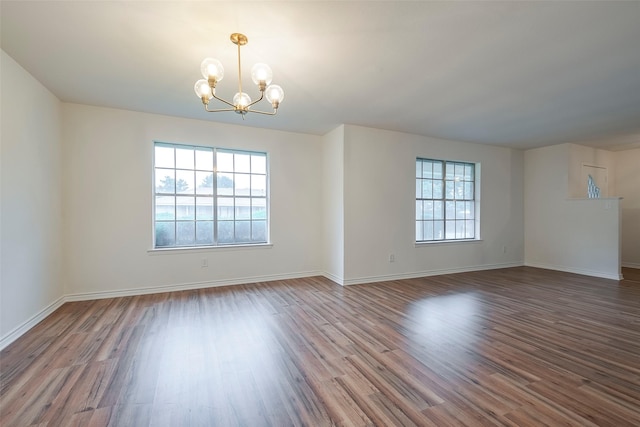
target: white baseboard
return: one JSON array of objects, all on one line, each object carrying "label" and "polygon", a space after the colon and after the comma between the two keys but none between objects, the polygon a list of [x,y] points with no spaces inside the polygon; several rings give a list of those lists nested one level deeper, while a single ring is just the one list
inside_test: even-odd
[{"label": "white baseboard", "polygon": [[527,266],[539,268],[559,271],[571,273],[608,279],[618,281],[623,279],[622,274],[618,273],[612,273],[593,270],[584,269],[561,266],[531,262],[526,262],[525,265]]},{"label": "white baseboard", "polygon": [[51,314],[66,302],[65,296],[62,296],[34,315],[26,321],[16,327],[0,339],[0,350],[2,350],[28,331]]},{"label": "white baseboard", "polygon": [[310,271],[285,274],[248,277],[233,279],[222,279],[210,281],[198,282],[192,282],[179,284],[137,288],[133,288],[121,290],[80,293],[70,294],[66,296],[66,301],[81,301],[131,296],[180,291],[202,289],[216,287],[229,286],[290,279],[318,276],[324,275],[319,271]]},{"label": "white baseboard", "polygon": [[352,285],[378,282],[394,280],[410,279],[415,278],[439,275],[488,270],[515,267],[523,266],[523,262],[516,262],[514,263],[507,263],[484,265],[479,265],[466,267],[447,269],[441,269],[420,271],[405,273],[386,275],[363,277],[351,279],[345,279],[342,284],[345,286]]},{"label": "white baseboard", "polygon": [[342,286],[344,286],[344,279],[335,275],[331,273],[325,272],[323,272],[322,275],[323,276],[328,279]]}]

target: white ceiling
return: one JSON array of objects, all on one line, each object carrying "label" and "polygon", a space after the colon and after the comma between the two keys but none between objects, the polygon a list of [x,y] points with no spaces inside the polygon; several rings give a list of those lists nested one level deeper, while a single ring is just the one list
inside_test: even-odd
[{"label": "white ceiling", "polygon": [[[2,49],[63,101],[322,135],[342,123],[346,123],[464,141],[528,148],[566,142],[577,142],[609,149],[640,147],[640,1],[627,2],[354,2],[289,2],[50,1],[4,1],[0,2]],[[216,93],[230,99],[237,90],[237,48],[228,40],[232,32],[243,32],[250,40],[242,50],[245,91],[255,96],[248,72],[254,62],[266,62],[274,69],[274,83],[283,86],[286,96],[276,117],[248,115],[244,121],[234,113],[205,113],[193,90],[202,58],[212,56],[221,60],[227,72]]]}]

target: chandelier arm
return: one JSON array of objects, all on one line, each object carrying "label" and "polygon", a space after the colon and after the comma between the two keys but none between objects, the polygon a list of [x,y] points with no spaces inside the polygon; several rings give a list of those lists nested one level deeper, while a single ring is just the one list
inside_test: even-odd
[{"label": "chandelier arm", "polygon": [[234,109],[232,108],[218,109],[214,109],[212,110],[207,107],[209,106],[205,104],[204,107],[206,112],[219,112],[234,111]]},{"label": "chandelier arm", "polygon": [[254,101],[247,105],[247,108],[261,101],[264,97],[264,91],[261,91],[261,95],[260,98],[255,101]]},{"label": "chandelier arm", "polygon": [[249,113],[254,113],[266,115],[276,115],[278,110],[276,109],[275,108],[273,112],[265,112],[257,110],[248,110]]},{"label": "chandelier arm", "polygon": [[[230,106],[235,108],[235,106],[234,104],[227,101],[219,97],[212,91],[212,97]],[[226,111],[228,110],[224,110],[222,111]],[[232,109],[231,111],[233,111]]]}]

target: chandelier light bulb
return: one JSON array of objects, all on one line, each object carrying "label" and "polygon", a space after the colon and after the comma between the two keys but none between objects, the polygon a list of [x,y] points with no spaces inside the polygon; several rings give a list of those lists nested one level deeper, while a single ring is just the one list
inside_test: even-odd
[{"label": "chandelier light bulb", "polygon": [[257,63],[252,67],[251,74],[253,82],[258,85],[263,82],[268,86],[271,82],[273,77],[273,73],[271,69],[267,64],[261,63]]},{"label": "chandelier light bulb", "polygon": [[201,64],[201,72],[204,78],[208,80],[214,78],[218,82],[222,80],[224,76],[224,68],[219,60],[212,58],[205,58]]},{"label": "chandelier light bulb", "polygon": [[267,99],[272,105],[277,104],[281,103],[284,98],[284,91],[280,86],[276,85],[271,85],[266,88],[265,95]]},{"label": "chandelier light bulb", "polygon": [[207,80],[203,79],[200,79],[195,83],[194,88],[196,95],[200,98],[206,98],[207,100],[212,97],[211,96],[211,89],[209,85]]},{"label": "chandelier light bulb", "polygon": [[251,99],[249,95],[243,92],[239,93],[236,93],[234,97],[233,98],[233,104],[237,107],[245,108],[251,103]]}]

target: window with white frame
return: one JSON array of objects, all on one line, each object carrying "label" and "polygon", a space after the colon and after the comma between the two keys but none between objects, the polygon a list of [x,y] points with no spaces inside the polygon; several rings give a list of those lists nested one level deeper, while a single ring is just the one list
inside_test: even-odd
[{"label": "window with white frame", "polygon": [[416,242],[429,242],[449,240],[459,240],[476,239],[478,235],[477,225],[476,192],[476,165],[473,163],[417,158],[416,163]]},{"label": "window with white frame", "polygon": [[266,153],[164,143],[156,142],[154,148],[154,248],[172,248],[267,243],[268,239],[268,170]]}]

